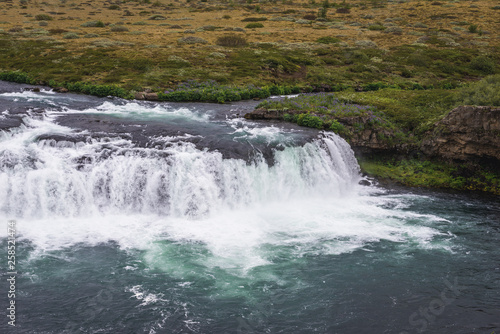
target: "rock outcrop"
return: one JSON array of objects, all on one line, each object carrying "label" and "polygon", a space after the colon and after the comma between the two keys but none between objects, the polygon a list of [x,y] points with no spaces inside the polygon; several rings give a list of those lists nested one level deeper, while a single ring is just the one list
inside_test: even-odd
[{"label": "rock outcrop", "polygon": [[435,129],[426,136],[422,142],[421,147],[422,152],[429,156],[444,158],[450,160],[464,160],[492,159],[500,161],[500,107],[472,106],[461,106],[454,109],[440,121],[436,124]]}]

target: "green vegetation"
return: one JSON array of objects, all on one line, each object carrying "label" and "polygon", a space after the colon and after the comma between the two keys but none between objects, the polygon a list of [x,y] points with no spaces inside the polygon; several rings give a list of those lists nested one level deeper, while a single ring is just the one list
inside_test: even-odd
[{"label": "green vegetation", "polygon": [[217,38],[216,44],[221,46],[230,47],[244,46],[247,45],[247,40],[243,37],[238,35],[232,34],[233,35],[228,35],[222,36]]},{"label": "green vegetation", "polygon": [[44,14],[39,14],[35,16],[35,20],[40,21],[46,21],[53,20],[53,19],[50,15]]},{"label": "green vegetation", "polygon": [[235,87],[220,85],[214,80],[200,83],[193,80],[179,84],[176,89],[158,93],[158,98],[162,101],[170,101],[174,102],[189,101],[197,101],[223,103],[227,102],[245,100],[256,98],[266,98],[274,94],[287,94],[296,93],[300,91],[299,87],[277,86],[257,87],[253,85],[248,85],[245,87]]},{"label": "green vegetation", "polygon": [[326,37],[321,37],[316,40],[317,43],[328,44],[332,44],[339,43],[341,40],[337,38],[329,36],[324,36]]},{"label": "green vegetation", "polygon": [[482,80],[476,83],[474,83],[460,90],[459,89],[457,100],[460,104],[470,105],[493,106],[500,106],[500,75],[492,75],[494,76],[489,76]]},{"label": "green vegetation", "polygon": [[486,167],[474,164],[453,164],[441,162],[428,161],[419,159],[369,159],[359,161],[362,172],[375,177],[383,181],[393,181],[408,186],[432,188],[449,188],[459,190],[472,190],[489,192],[500,196],[500,175]]},{"label": "green vegetation", "polygon": [[80,25],[83,27],[105,27],[105,24],[101,21],[89,21],[82,24]]},{"label": "green vegetation", "polygon": [[261,23],[257,23],[259,22],[255,23],[250,23],[245,26],[245,28],[250,29],[258,28],[262,28],[265,26]]}]

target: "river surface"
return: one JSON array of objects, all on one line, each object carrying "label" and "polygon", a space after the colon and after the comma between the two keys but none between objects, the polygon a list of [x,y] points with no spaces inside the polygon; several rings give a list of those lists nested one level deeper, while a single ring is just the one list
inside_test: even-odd
[{"label": "river surface", "polygon": [[[0,82],[0,296],[0,333],[386,333],[500,333],[500,198],[479,195],[360,185],[361,177],[356,159],[348,144],[336,135],[289,124],[245,120],[241,116],[255,107],[256,101],[222,105],[143,102],[69,94],[23,91],[25,86]],[[15,227],[15,275],[8,266],[9,224]],[[15,323],[6,308],[15,300]],[[7,295],[12,286],[11,276],[15,277],[15,297]]]}]

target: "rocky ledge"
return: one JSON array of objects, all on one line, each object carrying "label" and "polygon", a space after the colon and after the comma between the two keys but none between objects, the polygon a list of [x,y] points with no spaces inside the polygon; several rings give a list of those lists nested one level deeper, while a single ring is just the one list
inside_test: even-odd
[{"label": "rocky ledge", "polygon": [[451,160],[476,160],[481,159],[496,160],[500,162],[500,107],[474,106],[461,106],[454,109],[440,121],[436,125],[433,131],[429,132],[424,138],[421,145],[421,151],[425,154],[432,157],[439,157]]}]

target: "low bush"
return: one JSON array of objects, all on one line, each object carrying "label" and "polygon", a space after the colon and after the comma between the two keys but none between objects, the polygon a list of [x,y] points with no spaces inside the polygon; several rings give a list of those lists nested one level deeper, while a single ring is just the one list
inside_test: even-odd
[{"label": "low bush", "polygon": [[115,26],[111,27],[110,31],[113,32],[127,32],[130,30],[126,27],[122,26]]},{"label": "low bush", "polygon": [[105,24],[101,21],[89,21],[82,24],[80,25],[83,27],[105,27]]},{"label": "low bush", "polygon": [[49,21],[54,19],[49,15],[45,14],[44,14],[39,14],[35,16],[35,20],[40,21]]},{"label": "low bush", "polygon": [[382,25],[376,24],[374,25],[370,25],[368,28],[369,30],[374,31],[382,31],[386,29],[386,27]]},{"label": "low bush", "polygon": [[487,74],[493,74],[495,71],[495,64],[492,60],[485,56],[478,56],[472,60],[470,64],[470,68],[484,73]]},{"label": "low bush", "polygon": [[72,32],[67,32],[69,33],[65,33],[63,36],[64,39],[78,39],[79,37],[80,36],[76,33]]},{"label": "low bush", "polygon": [[332,44],[339,43],[341,40],[337,38],[329,36],[323,36],[325,37],[321,37],[316,40],[317,43],[328,44]]},{"label": "low bush", "polygon": [[254,22],[265,21],[268,19],[265,17],[250,17],[246,18],[240,21],[245,22]]},{"label": "low bush", "polygon": [[185,37],[179,38],[177,42],[180,44],[206,44],[209,42],[204,39],[199,37],[193,36],[189,36]]},{"label": "low bush", "polygon": [[243,46],[247,45],[247,42],[245,38],[241,36],[232,34],[234,35],[228,35],[222,36],[217,38],[216,43],[218,45],[228,47],[232,47]]},{"label": "low bush", "polygon": [[245,28],[250,29],[258,28],[262,28],[265,26],[261,23],[250,23],[246,25]]},{"label": "low bush", "polygon": [[156,14],[151,16],[147,19],[150,20],[166,20],[166,17],[162,15]]},{"label": "low bush", "polygon": [[461,89],[458,95],[457,100],[458,103],[464,105],[498,106],[500,106],[500,75],[493,75],[484,78],[480,81],[470,85]]},{"label": "low bush", "polygon": [[59,28],[54,28],[56,29],[49,29],[49,33],[52,34],[60,34],[68,32],[67,30]]},{"label": "low bush", "polygon": [[307,14],[302,17],[302,18],[306,20],[312,21],[316,20],[317,16],[313,14]]}]

